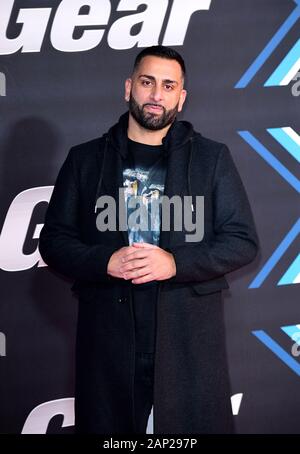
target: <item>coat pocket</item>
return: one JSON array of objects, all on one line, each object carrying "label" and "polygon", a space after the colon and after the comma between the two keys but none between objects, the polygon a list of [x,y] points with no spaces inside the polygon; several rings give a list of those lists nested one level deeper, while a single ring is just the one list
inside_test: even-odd
[{"label": "coat pocket", "polygon": [[216,292],[219,291],[230,288],[229,287],[228,282],[224,276],[211,280],[202,282],[198,282],[194,283],[191,285],[193,293],[197,295],[203,295]]}]

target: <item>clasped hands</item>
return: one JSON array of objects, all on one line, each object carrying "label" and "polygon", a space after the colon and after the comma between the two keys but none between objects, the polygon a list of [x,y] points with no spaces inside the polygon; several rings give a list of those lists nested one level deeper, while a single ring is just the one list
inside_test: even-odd
[{"label": "clasped hands", "polygon": [[176,275],[176,266],[174,258],[172,254],[155,245],[147,243],[133,243],[132,246],[123,247],[112,254],[108,263],[107,269],[107,273],[113,277],[122,278],[126,280],[130,280],[134,284],[140,284],[156,280],[166,280]]}]

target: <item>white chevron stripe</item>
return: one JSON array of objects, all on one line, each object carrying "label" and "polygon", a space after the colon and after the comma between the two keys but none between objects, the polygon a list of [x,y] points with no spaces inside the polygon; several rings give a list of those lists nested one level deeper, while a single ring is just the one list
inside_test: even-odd
[{"label": "white chevron stripe", "polygon": [[299,58],[291,68],[281,81],[279,85],[281,86],[288,85],[295,76],[300,68],[300,56]]},{"label": "white chevron stripe", "polygon": [[[293,284],[299,284],[300,282],[300,272],[293,281]],[[299,327],[300,329],[300,325],[296,325]]]},{"label": "white chevron stripe", "polygon": [[283,127],[282,130],[300,147],[300,136],[290,127]]}]

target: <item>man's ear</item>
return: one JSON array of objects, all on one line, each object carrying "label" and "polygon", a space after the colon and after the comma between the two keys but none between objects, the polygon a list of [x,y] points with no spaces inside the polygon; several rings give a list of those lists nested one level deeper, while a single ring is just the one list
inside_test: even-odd
[{"label": "man's ear", "polygon": [[180,96],[178,107],[178,112],[181,112],[183,105],[185,101],[187,95],[187,91],[184,89],[182,89]]},{"label": "man's ear", "polygon": [[125,82],[125,101],[128,102],[129,102],[131,90],[132,83],[132,79],[131,78],[127,78]]}]

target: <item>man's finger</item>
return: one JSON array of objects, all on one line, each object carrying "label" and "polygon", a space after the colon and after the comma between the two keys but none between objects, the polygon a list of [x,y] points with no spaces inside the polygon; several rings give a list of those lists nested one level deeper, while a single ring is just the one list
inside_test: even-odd
[{"label": "man's finger", "polygon": [[126,263],[123,264],[119,269],[119,270],[121,273],[125,273],[128,271],[130,271],[144,267],[148,265],[148,261],[145,259],[138,259],[134,260],[131,260]]},{"label": "man's finger", "polygon": [[143,242],[139,243],[137,242],[132,243],[133,246],[137,248],[157,248],[158,246],[148,243]]},{"label": "man's finger", "polygon": [[145,267],[128,271],[123,274],[125,280],[135,279],[142,278],[150,273],[150,270],[148,266],[145,266]]},{"label": "man's finger", "polygon": [[131,282],[134,284],[142,284],[148,282],[154,281],[155,280],[152,275],[151,273],[148,274],[142,277],[133,279]]},{"label": "man's finger", "polygon": [[146,258],[149,252],[149,249],[151,248],[146,248],[142,249],[136,250],[133,252],[125,253],[120,261],[124,263],[131,260],[135,259],[139,259]]}]

